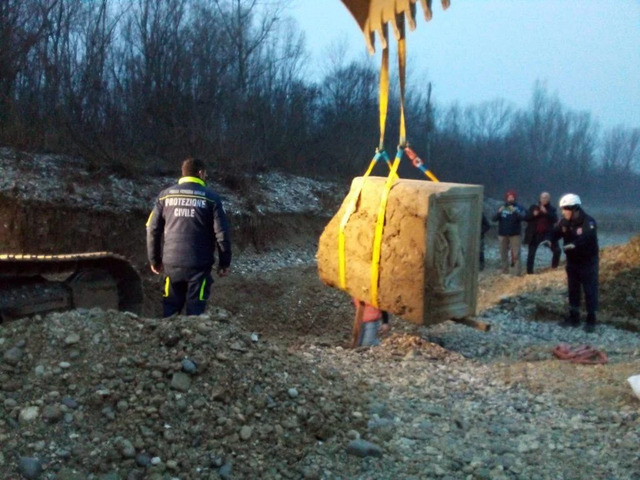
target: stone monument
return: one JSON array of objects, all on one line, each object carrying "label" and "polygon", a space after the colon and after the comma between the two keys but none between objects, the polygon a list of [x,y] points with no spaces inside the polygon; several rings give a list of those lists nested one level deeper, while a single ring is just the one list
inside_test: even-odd
[{"label": "stone monument", "polygon": [[[389,193],[381,239],[377,289],[378,307],[417,324],[434,324],[450,319],[460,319],[475,315],[477,300],[477,283],[483,186],[399,179],[394,182]],[[344,290],[351,296],[371,303],[373,244],[380,203],[386,180],[382,177],[358,177],[353,180],[350,191],[337,213],[325,228],[320,238],[317,259],[319,276],[325,284]],[[340,234],[341,222],[344,226],[342,254],[344,275],[341,280],[340,267]],[[354,206],[353,212],[346,221],[345,214],[350,205]]]}]

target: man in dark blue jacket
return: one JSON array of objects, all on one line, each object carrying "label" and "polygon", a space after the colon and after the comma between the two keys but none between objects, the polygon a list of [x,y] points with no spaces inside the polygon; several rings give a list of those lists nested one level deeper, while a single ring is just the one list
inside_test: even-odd
[{"label": "man in dark blue jacket", "polygon": [[[510,189],[505,195],[505,204],[501,206],[492,218],[493,221],[498,221],[498,232],[500,249],[502,273],[508,274],[510,264],[514,269],[513,273],[519,277],[521,274],[521,261],[520,257],[522,228],[521,224],[525,217],[526,212],[524,208],[516,203],[516,192]],[[511,259],[508,258],[510,253]]]},{"label": "man in dark blue jacket", "polygon": [[586,332],[594,332],[596,324],[596,314],[598,303],[599,250],[596,221],[582,210],[580,196],[573,194],[568,194],[559,199],[563,217],[551,233],[546,243],[563,238],[563,247],[566,257],[566,268],[568,283],[568,291],[570,310],[568,318],[560,324],[564,326],[578,326],[580,322],[580,312],[581,290],[584,290],[587,315],[585,328]]},{"label": "man in dark blue jacket", "polygon": [[186,303],[186,315],[198,315],[204,313],[213,280],[211,273],[215,260],[215,250],[218,254],[218,276],[226,276],[229,272],[231,256],[230,230],[225,212],[219,196],[205,185],[206,169],[204,164],[200,159],[188,158],[182,162],[182,176],[178,183],[164,190],[159,194],[147,223],[147,251],[151,269],[156,274],[164,273],[163,308],[163,316],[167,317],[181,312]]}]

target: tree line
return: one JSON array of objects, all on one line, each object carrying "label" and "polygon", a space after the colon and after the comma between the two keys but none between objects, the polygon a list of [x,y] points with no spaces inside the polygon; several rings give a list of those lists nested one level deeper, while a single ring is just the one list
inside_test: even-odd
[{"label": "tree line", "polygon": [[[193,154],[207,159],[221,176],[230,179],[274,169],[311,176],[323,176],[345,180],[364,171],[378,143],[378,67],[368,59],[348,60],[345,55],[335,54],[320,79],[309,79],[309,56],[304,43],[304,35],[286,15],[284,3],[274,0],[6,0],[0,2],[0,143],[17,148],[82,156],[94,168],[119,169],[123,173],[174,172],[178,160]],[[499,99],[473,106],[442,106],[432,99],[430,83],[422,81],[409,83],[406,96],[407,134],[412,146],[441,180],[485,185],[487,195],[499,195],[510,187],[534,196],[542,189],[560,193],[571,190],[608,202],[639,201],[640,128],[617,127],[603,131],[589,113],[570,111],[540,83],[534,86],[530,103],[524,110]],[[396,154],[398,112],[392,107],[389,112],[387,138],[389,155]],[[420,176],[407,164],[403,166],[403,176]],[[398,104],[397,91],[391,103]]]}]

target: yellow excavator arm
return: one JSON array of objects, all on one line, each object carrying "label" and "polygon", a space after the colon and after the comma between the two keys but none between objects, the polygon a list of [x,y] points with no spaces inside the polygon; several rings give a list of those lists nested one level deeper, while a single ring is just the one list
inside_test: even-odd
[{"label": "yellow excavator arm", "polygon": [[[421,3],[426,22],[431,19],[433,13],[431,8],[432,0],[341,0],[354,17],[365,37],[365,41],[371,54],[375,51],[374,38],[377,31],[384,50],[387,46],[387,41],[385,25],[391,24],[395,36],[398,40],[403,37],[402,19],[405,18],[411,30],[415,29],[416,3]],[[450,0],[441,0],[443,9],[447,9],[450,4]]]}]

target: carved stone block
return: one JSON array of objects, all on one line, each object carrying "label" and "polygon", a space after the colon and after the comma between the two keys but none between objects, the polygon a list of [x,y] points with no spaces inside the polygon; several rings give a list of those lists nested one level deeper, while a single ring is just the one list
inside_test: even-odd
[{"label": "carved stone block", "polygon": [[[477,282],[483,186],[400,179],[395,182],[389,194],[381,245],[378,288],[378,303],[380,308],[417,324],[434,324],[449,319],[475,315],[477,300]],[[386,179],[381,177],[368,177],[364,183],[361,176],[353,180],[350,191],[339,210],[325,228],[320,238],[317,259],[319,276],[324,283],[340,289],[339,256],[339,229],[348,205],[362,187],[356,208],[345,227],[345,240],[346,292],[351,296],[371,303],[372,253],[376,224],[381,197]]]}]

